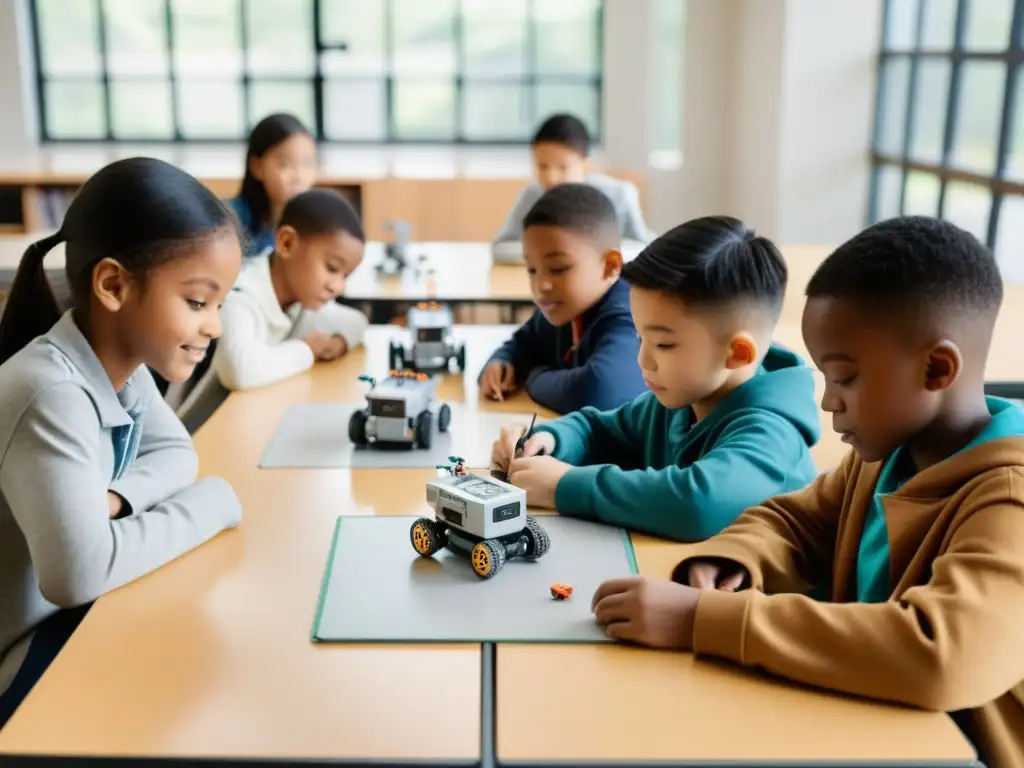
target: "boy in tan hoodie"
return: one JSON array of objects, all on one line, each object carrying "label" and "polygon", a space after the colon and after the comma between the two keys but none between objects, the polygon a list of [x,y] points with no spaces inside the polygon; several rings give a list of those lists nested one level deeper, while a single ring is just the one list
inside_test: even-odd
[{"label": "boy in tan hoodie", "polygon": [[[654,647],[683,649],[731,660],[809,685],[951,713],[989,767],[1024,768],[1024,411],[1010,402],[984,396],[984,371],[995,320],[1002,301],[1002,281],[992,254],[971,235],[936,218],[904,217],[876,224],[848,241],[823,262],[808,284],[802,331],[812,357],[827,379],[822,406],[852,450],[839,466],[800,491],[777,496],[745,512],[720,534],[691,547],[668,581],[635,577],[602,583],[593,598],[595,616],[610,637]],[[811,589],[831,595],[827,601],[807,596]]]}]

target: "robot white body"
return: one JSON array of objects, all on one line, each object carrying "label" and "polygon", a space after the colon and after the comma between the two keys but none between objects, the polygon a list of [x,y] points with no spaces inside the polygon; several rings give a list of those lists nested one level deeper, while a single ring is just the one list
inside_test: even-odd
[{"label": "robot white body", "polygon": [[[353,412],[349,425],[350,440],[356,445],[362,446],[375,443],[402,443],[422,448],[430,448],[432,433],[432,417],[431,407],[436,397],[436,381],[430,377],[393,371],[391,376],[379,382],[375,382],[367,377],[360,377],[373,383],[373,387],[367,395],[367,408]],[[442,404],[437,414],[439,431],[445,432],[450,422],[450,407],[446,404]]]},{"label": "robot white body", "polygon": [[407,325],[412,341],[411,350],[394,341],[389,344],[390,365],[394,368],[409,368],[419,371],[438,371],[448,369],[451,359],[455,358],[457,369],[462,372],[465,368],[465,348],[463,344],[456,344],[452,333],[453,315],[450,307],[432,302],[424,302],[411,307],[407,313]]},{"label": "robot white body", "polygon": [[498,574],[507,560],[517,557],[533,560],[543,556],[550,547],[549,537],[537,521],[526,514],[526,494],[524,490],[496,479],[466,473],[459,462],[453,474],[428,481],[426,489],[426,500],[434,508],[435,518],[420,518],[413,524],[410,534],[414,549],[422,556],[428,557],[445,547],[455,552],[469,557],[475,574],[485,579]]}]

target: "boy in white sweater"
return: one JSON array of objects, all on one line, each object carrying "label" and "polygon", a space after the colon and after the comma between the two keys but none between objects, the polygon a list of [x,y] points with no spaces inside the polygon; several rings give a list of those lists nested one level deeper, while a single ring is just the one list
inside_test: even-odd
[{"label": "boy in white sweater", "polygon": [[362,262],[366,239],[356,211],[342,195],[330,189],[312,189],[293,198],[284,208],[276,233],[274,252],[248,262],[222,309],[223,332],[211,365],[220,382],[230,390],[252,389],[285,379],[311,368],[317,360],[333,360],[360,344],[369,320],[361,312],[333,301],[343,291],[345,278]]},{"label": "boy in white sweater", "polygon": [[363,313],[333,301],[343,290],[345,278],[362,262],[366,239],[356,211],[337,191],[316,188],[294,197],[284,208],[275,236],[275,248],[269,255],[249,258],[221,310],[222,331],[209,369],[176,412],[188,425],[195,415],[226,396],[224,389],[236,391],[255,388],[281,381],[311,368],[317,360],[334,360],[360,344],[369,321]]}]

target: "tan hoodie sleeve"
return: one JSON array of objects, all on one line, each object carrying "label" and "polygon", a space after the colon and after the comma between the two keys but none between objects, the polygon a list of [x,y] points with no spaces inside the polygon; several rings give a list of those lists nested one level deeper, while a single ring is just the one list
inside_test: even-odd
[{"label": "tan hoodie sleeve", "polygon": [[[1018,473],[1007,470],[980,484],[964,501],[950,528],[949,541],[934,561],[929,582],[907,589],[898,600],[872,604],[819,602],[800,594],[767,595],[755,589],[737,593],[702,591],[696,613],[693,643],[695,653],[722,657],[803,683],[856,695],[899,702],[930,710],[951,711],[976,707],[997,698],[1024,678],[1024,659],[1020,639],[1024,634],[1024,486]],[[786,548],[774,543],[765,549],[777,551],[780,563]]]},{"label": "tan hoodie sleeve", "polygon": [[689,566],[694,560],[725,559],[742,565],[750,576],[750,588],[770,593],[805,592],[809,585],[827,581],[831,569],[841,509],[854,455],[852,450],[835,470],[820,475],[804,489],[772,498],[759,506],[748,509],[719,534],[686,548],[687,556],[675,569],[672,579],[686,583]]}]

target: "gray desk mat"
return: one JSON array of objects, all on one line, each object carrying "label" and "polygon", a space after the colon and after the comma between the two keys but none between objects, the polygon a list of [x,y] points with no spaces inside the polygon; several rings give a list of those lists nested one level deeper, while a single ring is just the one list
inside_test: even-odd
[{"label": "gray desk mat", "polygon": [[[594,591],[603,580],[637,574],[635,555],[628,533],[619,528],[556,515],[536,516],[551,538],[551,549],[537,561],[509,560],[498,574],[484,581],[475,575],[468,560],[446,549],[427,559],[417,554],[410,541],[410,529],[417,517],[339,516],[322,584],[311,636],[315,642],[417,642],[607,643],[592,614],[590,604]],[[556,582],[573,585],[573,594],[566,600],[554,600],[549,587]]]},{"label": "gray desk mat", "polygon": [[437,430],[436,405],[431,448],[427,450],[402,446],[355,447],[348,438],[348,426],[351,413],[366,403],[306,403],[294,405],[288,409],[261,457],[259,467],[267,468],[432,468],[439,464],[449,464],[448,457],[454,454],[464,459],[467,467],[490,467],[492,446],[503,426],[514,423],[529,425],[530,417],[523,414],[473,411],[458,403],[449,404],[452,418],[446,433]]}]

